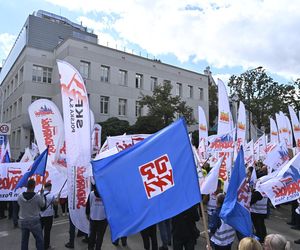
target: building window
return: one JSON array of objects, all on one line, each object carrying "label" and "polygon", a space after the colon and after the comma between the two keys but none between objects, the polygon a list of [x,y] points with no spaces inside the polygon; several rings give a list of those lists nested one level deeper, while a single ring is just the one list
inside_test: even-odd
[{"label": "building window", "polygon": [[22,83],[23,81],[23,75],[24,71],[23,67],[22,67],[19,72],[19,74],[18,85]]},{"label": "building window", "polygon": [[199,98],[200,100],[204,100],[204,92],[203,88],[199,88]]},{"label": "building window", "polygon": [[21,115],[22,113],[22,98],[20,98],[18,99],[17,110],[17,116]]},{"label": "building window", "polygon": [[142,108],[139,101],[136,101],[135,114],[136,117],[138,117],[142,116]]},{"label": "building window", "polygon": [[137,88],[141,89],[142,87],[143,75],[142,74],[138,74],[137,72],[135,79],[136,84],[136,88]]},{"label": "building window", "polygon": [[105,83],[109,82],[109,69],[111,69],[107,66],[103,66],[102,64],[101,68],[100,77],[101,82],[107,82]]},{"label": "building window", "polygon": [[170,85],[171,83],[171,81],[169,80],[164,80],[163,82],[163,86]]},{"label": "building window", "polygon": [[89,79],[90,73],[90,63],[85,61],[80,61],[80,67],[79,71],[83,79]]},{"label": "building window", "polygon": [[156,77],[152,77],[150,78],[151,84],[151,91],[155,91],[154,90],[158,85],[158,81]]},{"label": "building window", "polygon": [[119,116],[126,116],[126,114],[127,100],[125,99],[121,99],[120,97],[119,102],[119,108],[118,112]]},{"label": "building window", "polygon": [[53,100],[49,97],[36,96],[32,96],[31,99],[31,103],[32,103],[37,100],[42,99]]},{"label": "building window", "polygon": [[180,83],[176,83],[176,95],[181,97],[182,95],[182,84]]},{"label": "building window", "polygon": [[109,112],[109,97],[105,96],[101,96],[100,99],[100,113],[103,114],[108,114]]},{"label": "building window", "polygon": [[13,88],[14,84],[13,79],[10,83],[9,91],[9,95],[11,95],[12,94],[14,89],[13,90],[14,86]]},{"label": "building window", "polygon": [[33,65],[32,76],[32,80],[33,82],[44,83],[51,83],[52,79],[52,68],[45,67],[36,65]]},{"label": "building window", "polygon": [[127,86],[127,71],[123,70],[119,70],[119,84],[123,86]]},{"label": "building window", "polygon": [[14,131],[12,132],[11,143],[11,147],[14,148],[15,148],[15,141],[16,135],[16,131]]},{"label": "building window", "polygon": [[12,116],[12,118],[15,118],[16,117],[17,107],[17,103],[16,101],[13,105]]},{"label": "building window", "polygon": [[192,98],[193,98],[193,86],[189,85],[188,85],[188,92],[189,96],[187,97]]},{"label": "building window", "polygon": [[16,135],[16,142],[15,147],[17,148],[21,147],[20,146],[21,132],[21,131],[22,130],[18,129]]}]

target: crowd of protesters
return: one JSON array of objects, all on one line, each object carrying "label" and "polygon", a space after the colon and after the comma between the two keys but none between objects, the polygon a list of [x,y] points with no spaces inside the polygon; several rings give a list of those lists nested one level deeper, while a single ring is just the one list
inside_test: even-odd
[{"label": "crowd of protesters", "polygon": [[[207,218],[211,249],[232,249],[232,245],[235,240],[236,236],[239,241],[238,249],[246,249],[287,250],[291,249],[290,244],[283,235],[275,234],[267,235],[265,220],[268,216],[270,212],[268,199],[262,196],[254,187],[251,182],[252,171],[255,171],[258,178],[267,174],[267,168],[259,162],[253,166],[247,168],[247,176],[252,196],[251,195],[250,209],[253,226],[253,234],[257,238],[245,238],[222,220],[219,215],[226,195],[223,191],[223,182],[219,179],[217,189],[214,193],[207,195],[203,195],[203,200],[206,205],[205,210]],[[21,249],[26,250],[28,247],[30,232],[34,236],[37,250],[48,249],[52,249],[51,244],[51,231],[53,219],[58,217],[58,206],[60,203],[63,216],[67,215],[67,200],[54,196],[51,192],[52,187],[51,183],[45,183],[44,188],[38,192],[35,192],[35,181],[31,178],[27,184],[27,190],[19,195],[17,202],[0,202],[0,219],[6,219],[5,210],[8,210],[8,217],[12,219],[14,227],[20,227],[22,232]],[[200,219],[201,211],[199,205],[195,205],[187,210],[171,218],[146,228],[140,232],[142,242],[145,250],[165,250],[170,249],[179,250],[183,249],[190,250],[196,249],[195,248],[200,232],[195,223]],[[101,249],[101,248],[108,224],[102,199],[95,186],[93,188],[88,198],[86,206],[86,215],[90,223],[90,231],[88,235],[78,230],[77,236],[84,236],[83,241],[87,243],[87,249]],[[300,229],[300,216],[296,211],[299,203],[295,200],[292,204],[291,222],[287,222],[295,229]],[[66,248],[74,248],[75,244],[75,230],[77,230],[70,219],[69,236],[69,240],[65,245]],[[117,246],[120,244],[127,247],[127,237],[122,237],[111,244]],[[209,166],[205,165],[203,171],[205,174],[209,172]],[[162,244],[158,246],[158,231],[160,235]],[[295,244],[300,244],[300,240],[295,240]]]}]

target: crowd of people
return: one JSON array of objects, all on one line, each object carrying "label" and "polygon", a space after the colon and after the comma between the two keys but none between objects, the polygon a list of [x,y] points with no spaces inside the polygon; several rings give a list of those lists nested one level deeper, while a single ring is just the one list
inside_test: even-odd
[{"label": "crowd of people", "polygon": [[[283,235],[275,234],[267,235],[265,220],[269,214],[269,206],[268,199],[264,197],[255,189],[250,180],[252,175],[252,171],[255,171],[258,178],[267,174],[267,169],[263,164],[259,163],[252,167],[247,168],[247,176],[251,193],[250,210],[254,231],[255,238],[246,238],[229,225],[224,222],[220,217],[220,213],[225,197],[223,181],[219,179],[216,191],[209,195],[203,195],[203,203],[206,204],[206,212],[205,217],[208,216],[208,227],[211,249],[231,249],[236,237],[239,241],[238,249],[249,250],[263,249],[270,250],[287,250],[291,249],[290,244]],[[53,218],[58,217],[57,210],[59,203],[64,215],[67,211],[67,200],[51,194],[52,184],[49,182],[45,183],[44,188],[38,192],[35,192],[35,180],[29,179],[27,185],[27,190],[19,195],[17,202],[10,202],[8,208],[8,216],[12,218],[14,227],[20,227],[22,232],[21,247],[22,250],[28,249],[29,237],[31,232],[35,240],[37,250],[52,249],[51,244],[51,230],[53,222]],[[174,250],[194,250],[197,242],[200,232],[196,225],[202,215],[199,203],[172,218],[162,221],[157,224],[144,229],[140,233],[143,244],[145,250],[168,250],[171,245]],[[83,241],[87,243],[87,249],[101,249],[101,248],[108,224],[102,199],[95,186],[92,186],[92,190],[88,198],[86,206],[86,215],[90,223],[90,231],[88,235],[78,230],[78,235],[84,236]],[[74,248],[75,244],[75,233],[76,229],[70,218],[69,221],[69,240],[65,245],[66,248]],[[292,203],[292,212],[290,224],[300,228],[299,220],[300,216],[295,211],[297,208],[296,203]],[[116,246],[120,244],[127,247],[127,237],[123,237],[111,243]],[[5,217],[3,202],[1,202],[0,213],[1,219]],[[157,232],[160,232],[161,246],[158,245]],[[209,166],[204,166],[204,172],[209,173]],[[299,244],[300,240],[296,240],[294,244]]]}]

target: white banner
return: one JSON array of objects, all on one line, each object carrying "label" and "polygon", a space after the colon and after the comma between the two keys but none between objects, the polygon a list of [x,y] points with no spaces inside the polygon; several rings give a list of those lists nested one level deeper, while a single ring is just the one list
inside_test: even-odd
[{"label": "white banner", "polygon": [[208,143],[207,142],[208,133],[207,122],[204,110],[203,109],[201,106],[198,106],[199,125],[199,144],[202,139],[204,140],[206,147]]},{"label": "white banner", "polygon": [[127,135],[113,136],[107,137],[108,149],[111,149],[115,147],[120,151],[121,151],[143,140],[149,136],[149,134],[137,134],[133,135]]},{"label": "white banner", "polygon": [[55,104],[51,101],[46,99],[39,99],[32,103],[28,108],[28,110],[34,133],[37,143],[40,152],[43,152],[49,146],[48,156],[52,165],[58,168],[59,171],[65,172],[65,166],[56,162],[60,159],[60,149],[61,141],[64,137],[64,130],[63,121],[59,110]]},{"label": "white banner", "polygon": [[95,124],[94,127],[92,135],[92,154],[98,153],[100,151],[101,145],[101,135],[102,129],[101,125],[97,124]]},{"label": "white banner", "polygon": [[[28,162],[8,163],[1,164],[0,171],[0,201],[10,201],[17,200],[18,194],[25,190],[25,188],[21,189],[17,189],[16,192],[14,190],[18,182],[22,177],[24,173],[26,173],[33,163],[32,161]],[[62,187],[65,181],[65,179],[63,175],[53,167],[50,165],[48,165],[45,172],[45,182],[52,182],[52,194],[57,195]],[[43,176],[35,175],[32,177],[36,180],[36,184],[35,193],[41,189],[43,180]],[[61,197],[66,197],[66,192],[63,191]]]},{"label": "white banner", "polygon": [[238,113],[237,132],[237,136],[236,140],[235,151],[234,150],[235,155],[234,159],[236,158],[241,146],[245,147],[246,129],[246,113],[244,104],[240,101],[239,109]]},{"label": "white banner", "polygon": [[261,182],[259,178],[256,187],[259,191],[265,193],[271,201],[274,206],[284,203],[292,201],[298,199],[300,196],[300,190],[299,186],[300,180],[300,154],[298,153],[295,157],[286,164],[279,172],[274,172],[277,174],[270,173],[271,178],[266,177],[264,182]]},{"label": "white banner", "polygon": [[21,162],[30,162],[34,160],[34,159],[31,154],[30,150],[27,146],[27,148],[25,148],[25,151],[20,161]]},{"label": "white banner", "polygon": [[293,130],[294,137],[296,142],[296,147],[298,150],[299,152],[300,148],[300,125],[299,120],[295,112],[292,107],[288,106],[291,119]]},{"label": "white banner", "polygon": [[58,68],[60,76],[63,110],[66,148],[67,150],[66,154],[68,178],[68,201],[70,216],[73,223],[77,228],[86,233],[89,233],[89,223],[85,214],[86,203],[90,190],[90,185],[91,167],[90,163],[91,157],[91,137],[90,112],[88,98],[84,82],[80,74],[73,66],[66,62],[57,60]]},{"label": "white banner", "polygon": [[279,143],[278,132],[277,126],[275,121],[273,120],[275,119],[270,118],[270,138],[272,139],[270,139],[272,143],[278,144]]},{"label": "white banner", "polygon": [[250,142],[246,144],[244,152],[244,157],[245,163],[249,168],[249,166],[253,166],[254,164],[254,147],[253,140],[250,141]]},{"label": "white banner", "polygon": [[224,158],[222,157],[221,157],[216,164],[210,171],[207,176],[205,176],[204,180],[201,185],[200,190],[201,190],[201,194],[211,194],[215,192],[217,188],[218,180],[219,176],[219,172],[222,162]]},{"label": "white banner", "polygon": [[286,119],[283,113],[281,112],[278,114],[276,114],[276,121],[277,123],[279,136],[280,142],[282,142],[286,143],[287,147],[289,147],[289,133],[288,131]]},{"label": "white banner", "polygon": [[271,173],[274,169],[275,171],[277,170],[284,165],[289,161],[288,149],[286,147],[285,143],[280,143],[280,144],[275,146],[267,155],[266,158],[263,163],[268,167],[268,173]]},{"label": "white banner", "polygon": [[291,123],[288,117],[286,116],[284,116],[286,120],[286,126],[288,130],[288,148],[292,148],[293,146],[293,141],[292,128]]},{"label": "white banner", "polygon": [[218,129],[217,134],[220,135],[231,132],[233,128],[233,123],[231,114],[230,109],[226,88],[223,82],[219,79],[218,80]]}]

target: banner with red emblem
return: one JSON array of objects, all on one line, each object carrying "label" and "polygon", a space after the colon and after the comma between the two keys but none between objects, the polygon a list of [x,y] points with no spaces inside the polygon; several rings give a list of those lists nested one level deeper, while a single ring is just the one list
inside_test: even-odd
[{"label": "banner with red emblem", "polygon": [[86,233],[89,233],[89,223],[85,214],[86,203],[90,190],[90,182],[91,168],[90,164],[91,156],[91,136],[90,113],[88,97],[84,82],[79,72],[71,65],[65,61],[57,60],[60,77],[64,123],[65,135],[67,170],[68,176],[68,201],[70,216],[73,223],[77,228]]}]

